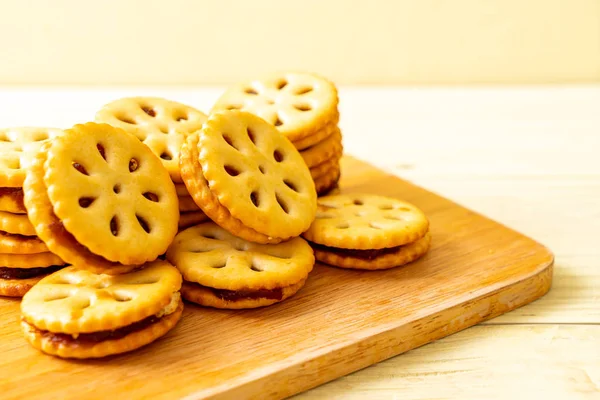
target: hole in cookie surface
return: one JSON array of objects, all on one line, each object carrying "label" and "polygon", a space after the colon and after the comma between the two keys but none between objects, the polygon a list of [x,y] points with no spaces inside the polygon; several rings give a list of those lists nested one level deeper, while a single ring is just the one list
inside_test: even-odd
[{"label": "hole in cookie surface", "polygon": [[34,141],[38,142],[39,141],[45,140],[49,138],[48,134],[44,132],[39,132],[41,133],[37,133],[34,139]]},{"label": "hole in cookie surface", "polygon": [[295,103],[294,108],[300,111],[304,112],[312,110],[312,108],[310,105],[306,104],[296,104]]},{"label": "hole in cookie surface", "polygon": [[289,208],[286,202],[277,194],[276,195],[276,199],[279,205],[286,214],[289,214]]},{"label": "hole in cookie surface", "polygon": [[95,198],[91,197],[83,197],[79,198],[78,202],[81,208],[88,208],[95,200]]},{"label": "hole in cookie surface", "polygon": [[295,192],[299,192],[295,185],[290,181],[288,180],[283,180],[284,184],[289,187],[289,188]]},{"label": "hole in cookie surface", "polygon": [[388,204],[386,205],[381,205],[380,204],[379,209],[384,210],[389,210],[393,209],[393,206]]},{"label": "hole in cookie surface", "polygon": [[283,155],[283,153],[281,151],[276,149],[273,154],[273,156],[276,162],[282,162],[284,158]]},{"label": "hole in cookie surface", "polygon": [[302,95],[310,92],[314,89],[311,87],[299,87],[301,88],[297,88],[294,92],[295,95]]},{"label": "hole in cookie surface", "polygon": [[110,230],[113,236],[118,236],[119,232],[119,224],[117,216],[113,216],[110,222]]},{"label": "hole in cookie surface", "polygon": [[152,107],[148,106],[141,106],[142,111],[151,117],[156,117],[156,112]]},{"label": "hole in cookie surface", "polygon": [[138,222],[142,228],[146,233],[150,233],[150,229],[151,230],[146,220],[142,217],[136,214],[136,218]]},{"label": "hole in cookie surface", "polygon": [[404,212],[412,211],[409,208],[405,207],[401,207],[397,210]]},{"label": "hole in cookie surface", "polygon": [[275,104],[275,101],[274,101],[270,99],[269,99],[265,101],[267,102],[266,103],[269,105],[271,105]]},{"label": "hole in cookie surface", "polygon": [[283,124],[283,120],[282,122],[277,114],[275,121],[273,123],[274,126],[279,127],[277,126],[282,126]]},{"label": "hole in cookie surface", "polygon": [[172,160],[172,156],[170,152],[166,151],[164,151],[160,156],[161,159],[169,161]]},{"label": "hole in cookie surface", "polygon": [[239,151],[239,149],[234,145],[233,141],[229,135],[225,134],[222,135],[222,136],[226,143],[235,149]]},{"label": "hole in cookie surface", "polygon": [[226,262],[224,260],[223,262],[212,266],[212,268],[219,269],[224,268],[226,266]]},{"label": "hole in cookie surface", "polygon": [[384,216],[384,218],[390,220],[395,220],[400,221],[403,219],[401,218],[396,216],[390,215],[386,215],[388,216]]},{"label": "hole in cookie surface", "polygon": [[77,162],[73,162],[72,165],[76,170],[83,174],[87,176],[89,176],[88,172],[87,171],[83,165]]},{"label": "hole in cookie surface", "polygon": [[142,195],[147,199],[153,202],[158,202],[159,200],[159,199],[158,195],[152,192],[146,192]]},{"label": "hole in cookie surface", "polygon": [[373,223],[369,223],[369,227],[373,229],[382,229],[381,227]]},{"label": "hole in cookie surface", "polygon": [[260,172],[263,174],[267,173],[266,172],[266,170],[264,166],[263,165],[259,165],[259,167],[258,167]]},{"label": "hole in cookie surface", "polygon": [[17,159],[10,160],[10,163],[6,165],[9,169],[19,169],[21,168],[20,159],[16,158]]},{"label": "hole in cookie surface", "polygon": [[206,234],[202,234],[203,237],[207,239],[217,239],[215,235],[208,233],[204,233]]},{"label": "hole in cookie surface", "polygon": [[240,174],[240,172],[236,167],[229,165],[225,165],[224,168],[227,173],[228,174],[233,177],[234,177]]},{"label": "hole in cookie surface", "polygon": [[337,229],[347,229],[349,228],[349,224],[347,223],[341,223],[336,226]]},{"label": "hole in cookie surface", "polygon": [[361,200],[357,199],[356,198],[353,202],[354,205],[358,205],[359,206],[364,205],[364,202]]},{"label": "hole in cookie surface", "polygon": [[114,299],[118,302],[127,302],[132,300],[133,298],[133,297],[126,293],[118,292],[114,292],[113,295]]},{"label": "hole in cookie surface", "polygon": [[132,172],[136,171],[138,169],[139,165],[139,163],[137,159],[133,158],[129,160],[129,171]]},{"label": "hole in cookie surface", "polygon": [[136,121],[129,117],[125,116],[118,116],[117,119],[122,122],[129,124],[135,125],[136,123]]},{"label": "hole in cookie surface", "polygon": [[256,144],[256,138],[254,132],[248,126],[247,131],[247,133],[249,138],[253,144]]},{"label": "hole in cookie surface", "polygon": [[49,296],[44,298],[44,302],[49,302],[54,301],[61,300],[71,297],[67,294],[61,294],[55,293],[57,294],[49,295]]},{"label": "hole in cookie surface", "polygon": [[119,184],[115,184],[113,187],[113,192],[116,194],[120,193],[121,190],[121,186]]},{"label": "hole in cookie surface", "polygon": [[160,126],[159,129],[162,133],[167,134],[169,133],[169,128],[165,126]]},{"label": "hole in cookie surface", "polygon": [[238,110],[242,108],[242,106],[237,104],[231,104],[225,107],[227,108],[225,109],[230,110]]},{"label": "hole in cookie surface", "polygon": [[96,146],[98,151],[103,159],[106,160],[105,148],[104,147],[102,144],[98,143]]},{"label": "hole in cookie surface", "polygon": [[253,263],[250,267],[251,270],[257,272],[263,272],[263,270],[254,264]]},{"label": "hole in cookie surface", "polygon": [[250,198],[252,202],[255,207],[259,207],[259,195],[257,191],[253,191],[250,195]]},{"label": "hole in cookie surface", "polygon": [[246,88],[245,91],[246,94],[253,95],[258,95],[258,92],[253,88]]},{"label": "hole in cookie surface", "polygon": [[316,217],[316,219],[330,219],[335,218],[335,216],[330,214],[325,213],[317,212]]},{"label": "hole in cookie surface", "polygon": [[278,90],[281,90],[287,86],[288,82],[284,79],[283,79],[279,81],[276,86]]}]

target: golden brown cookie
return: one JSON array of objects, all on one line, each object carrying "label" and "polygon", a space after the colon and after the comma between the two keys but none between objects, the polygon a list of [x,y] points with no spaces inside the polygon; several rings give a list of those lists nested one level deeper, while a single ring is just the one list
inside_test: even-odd
[{"label": "golden brown cookie", "polygon": [[201,210],[196,204],[191,196],[187,196],[183,197],[183,196],[178,198],[179,205],[179,209],[181,213],[196,211],[201,211]]},{"label": "golden brown cookie", "polygon": [[177,195],[177,196],[182,197],[189,197],[190,195],[185,184],[181,183],[175,183],[175,187]]},{"label": "golden brown cookie", "polygon": [[16,128],[0,129],[0,187],[7,188],[18,188],[22,187],[26,174],[26,170],[30,163],[32,158],[45,142],[62,134],[62,130],[51,128],[22,127]]},{"label": "golden brown cookie", "polygon": [[159,159],[143,144],[132,135],[105,124],[88,123],[84,125],[78,125],[50,143],[45,144],[30,168],[24,186],[24,201],[38,236],[45,242],[49,249],[68,263],[99,272],[114,274],[127,272],[146,262],[154,259],[165,251],[177,231],[179,213],[174,185]]},{"label": "golden brown cookie", "polygon": [[395,247],[414,242],[423,237],[428,230],[429,224],[428,220],[422,211],[412,204],[396,199],[382,196],[367,194],[341,194],[322,197],[318,199],[319,206],[316,218],[312,225],[303,235],[309,242],[331,247],[360,250],[369,250]]},{"label": "golden brown cookie", "polygon": [[324,140],[339,130],[337,123],[332,122],[320,129],[320,130],[305,138],[291,143],[300,151],[308,148]]},{"label": "golden brown cookie", "polygon": [[207,117],[204,113],[184,104],[156,97],[131,97],[117,100],[105,105],[96,115],[96,121],[109,124],[120,128],[134,135],[151,149],[153,153],[159,157],[174,182],[182,182],[179,170],[179,153],[182,145],[188,135],[200,129]]},{"label": "golden brown cookie", "polygon": [[341,174],[339,169],[333,169],[324,174],[319,177],[315,178],[314,181],[318,196],[323,196],[325,195],[338,186],[338,182],[340,178],[340,174]]},{"label": "golden brown cookie", "polygon": [[96,274],[73,267],[68,267],[43,279],[25,295],[21,304],[22,326],[26,339],[36,348],[48,354],[66,358],[96,358],[130,351],[152,342],[172,329],[181,316],[183,305],[179,291],[182,283],[180,273],[166,261],[157,260],[141,270],[118,276]]},{"label": "golden brown cookie", "polygon": [[337,91],[334,85],[326,79],[310,73],[302,73],[288,72],[286,73],[275,73],[256,80],[239,84],[232,87],[225,92],[213,107],[212,112],[227,110],[239,110],[251,112],[272,124],[292,142],[298,142],[314,134],[330,124],[336,124],[339,116],[337,109],[338,101]]},{"label": "golden brown cookie", "polygon": [[191,212],[185,212],[180,214],[179,225],[180,230],[197,224],[209,220],[208,216],[201,211],[193,211]]},{"label": "golden brown cookie", "polygon": [[243,238],[260,243],[276,243],[298,235],[309,227],[316,209],[316,194],[310,173],[298,152],[289,141],[263,120],[251,114],[237,111],[212,114],[199,133],[190,135],[182,149],[181,162],[181,172],[189,192],[198,206],[217,224]]},{"label": "golden brown cookie", "polygon": [[5,232],[16,235],[31,236],[35,236],[36,232],[27,215],[25,214],[15,214],[7,212],[0,211],[0,231]]},{"label": "golden brown cookie", "polygon": [[0,188],[0,211],[8,212],[18,214],[26,214],[27,212],[23,202],[23,192],[22,188],[18,187],[12,188],[5,188]]},{"label": "golden brown cookie", "polygon": [[334,134],[322,141],[300,152],[301,155],[306,164],[311,168],[331,159],[340,158],[343,152],[342,139],[341,133],[338,129]]},{"label": "golden brown cookie", "polygon": [[45,253],[23,254],[0,254],[0,266],[4,267],[26,269],[31,268],[48,267],[58,265],[65,265],[64,261],[54,254],[49,252],[43,252]]},{"label": "golden brown cookie", "polygon": [[425,254],[429,248],[431,240],[431,235],[427,233],[422,238],[418,239],[414,242],[395,247],[372,250],[355,250],[335,248],[312,244],[315,252],[315,258],[319,261],[331,265],[343,268],[370,270],[376,270],[387,269],[404,265],[416,260]]},{"label": "golden brown cookie", "polygon": [[0,232],[0,253],[7,254],[32,254],[48,252],[49,250],[45,244],[37,237],[29,236],[16,235],[3,232]]},{"label": "golden brown cookie", "polygon": [[278,244],[259,244],[247,241],[233,235],[212,222],[208,222],[186,229],[178,234],[167,252],[167,257],[181,272],[186,283],[182,292],[185,298],[200,304],[220,308],[250,308],[268,305],[281,301],[295,293],[302,287],[314,264],[314,256],[311,248],[303,239],[297,238]]},{"label": "golden brown cookie", "polygon": [[340,169],[340,157],[336,157],[325,161],[311,168],[310,169],[311,176],[314,180],[334,171],[339,173]]}]

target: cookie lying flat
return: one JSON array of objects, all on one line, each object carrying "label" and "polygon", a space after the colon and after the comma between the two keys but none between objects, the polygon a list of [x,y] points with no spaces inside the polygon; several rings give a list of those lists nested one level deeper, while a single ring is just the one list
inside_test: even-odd
[{"label": "cookie lying flat", "polygon": [[345,268],[370,269],[384,269],[405,264],[422,256],[429,249],[430,237],[428,233],[429,223],[423,212],[413,205],[396,199],[373,195],[361,194],[341,195],[322,196],[318,201],[319,207],[315,221],[303,235],[315,249],[315,255],[318,260],[329,264]]},{"label": "cookie lying flat", "polygon": [[313,252],[309,245],[302,238],[295,238],[281,244],[256,244],[236,237],[213,223],[209,222],[189,228],[179,233],[167,252],[167,258],[182,272],[184,281],[181,294],[188,300],[206,306],[231,309],[254,308],[270,305],[282,301],[296,293],[303,285],[314,264]]},{"label": "cookie lying flat", "polygon": [[293,145],[272,126],[257,116],[246,112],[228,111],[211,115],[200,132],[190,135],[181,152],[181,173],[190,194],[198,206],[216,223],[234,234],[247,240],[262,243],[276,243],[298,235],[307,229],[314,218],[316,210],[316,191],[308,168]]},{"label": "cookie lying flat", "polygon": [[48,248],[66,262],[101,273],[117,274],[127,272],[163,254],[177,232],[179,213],[176,192],[169,175],[160,161],[147,147],[132,135],[106,124],[89,123],[84,125],[77,125],[50,143],[45,144],[28,171],[24,187],[24,201],[37,234],[46,244]]},{"label": "cookie lying flat", "polygon": [[227,90],[215,104],[212,111],[235,110],[247,111],[260,117],[273,125],[292,142],[297,142],[306,139],[330,124],[337,125],[339,114],[337,109],[338,101],[337,91],[334,85],[327,80],[314,74],[288,72],[286,73],[275,73],[265,77],[236,85]]},{"label": "cookie lying flat", "polygon": [[330,170],[318,177],[314,179],[316,189],[318,196],[323,196],[329,193],[334,189],[338,187],[338,183],[341,175],[339,168],[335,168]]},{"label": "cookie lying flat", "polygon": [[65,358],[97,358],[131,351],[152,342],[172,329],[181,317],[183,306],[180,295],[181,274],[166,261],[155,261],[142,270],[118,276],[101,275],[72,267],[68,267],[43,279],[25,295],[21,304],[22,326],[25,337],[33,347],[48,354]]},{"label": "cookie lying flat", "polygon": [[305,138],[292,142],[296,148],[300,151],[308,148],[326,139],[339,130],[337,123],[332,121],[326,125],[316,132]]},{"label": "cookie lying flat", "polygon": [[311,168],[316,166],[323,162],[333,158],[341,158],[343,151],[342,138],[340,130],[338,128],[335,133],[322,141],[300,152],[301,155],[307,165]]},{"label": "cookie lying flat", "polygon": [[207,118],[205,114],[189,106],[176,102],[154,97],[133,97],[119,99],[104,106],[96,115],[96,121],[118,127],[134,135],[143,142],[160,158],[174,182],[182,182],[179,170],[179,154],[181,146],[188,135],[200,128]]}]

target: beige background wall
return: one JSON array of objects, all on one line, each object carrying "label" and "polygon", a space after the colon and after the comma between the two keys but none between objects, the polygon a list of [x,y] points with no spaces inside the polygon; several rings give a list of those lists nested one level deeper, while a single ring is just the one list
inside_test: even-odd
[{"label": "beige background wall", "polygon": [[314,70],[331,77],[339,83],[444,84],[583,82],[600,81],[600,0],[373,0],[369,1],[335,0],[205,0],[112,0],[96,1],[74,0],[0,0],[0,84],[195,84],[228,82],[275,69],[303,69]]}]

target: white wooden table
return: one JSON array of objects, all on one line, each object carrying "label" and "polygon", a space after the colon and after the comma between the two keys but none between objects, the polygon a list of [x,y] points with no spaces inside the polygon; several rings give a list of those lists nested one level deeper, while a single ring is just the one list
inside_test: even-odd
[{"label": "white wooden table", "polygon": [[[508,314],[363,370],[297,396],[301,399],[421,399],[448,398],[471,399],[519,398],[600,399],[600,87],[576,87],[480,88],[403,88],[341,88],[341,121],[346,152],[441,194],[520,231],[547,245],[556,255],[554,285],[550,293],[540,300]],[[109,100],[128,95],[157,95],[185,102],[207,111],[220,92],[221,88],[120,88],[116,89],[2,88],[0,92],[0,126],[39,125],[65,127],[92,119],[96,109]]]}]

